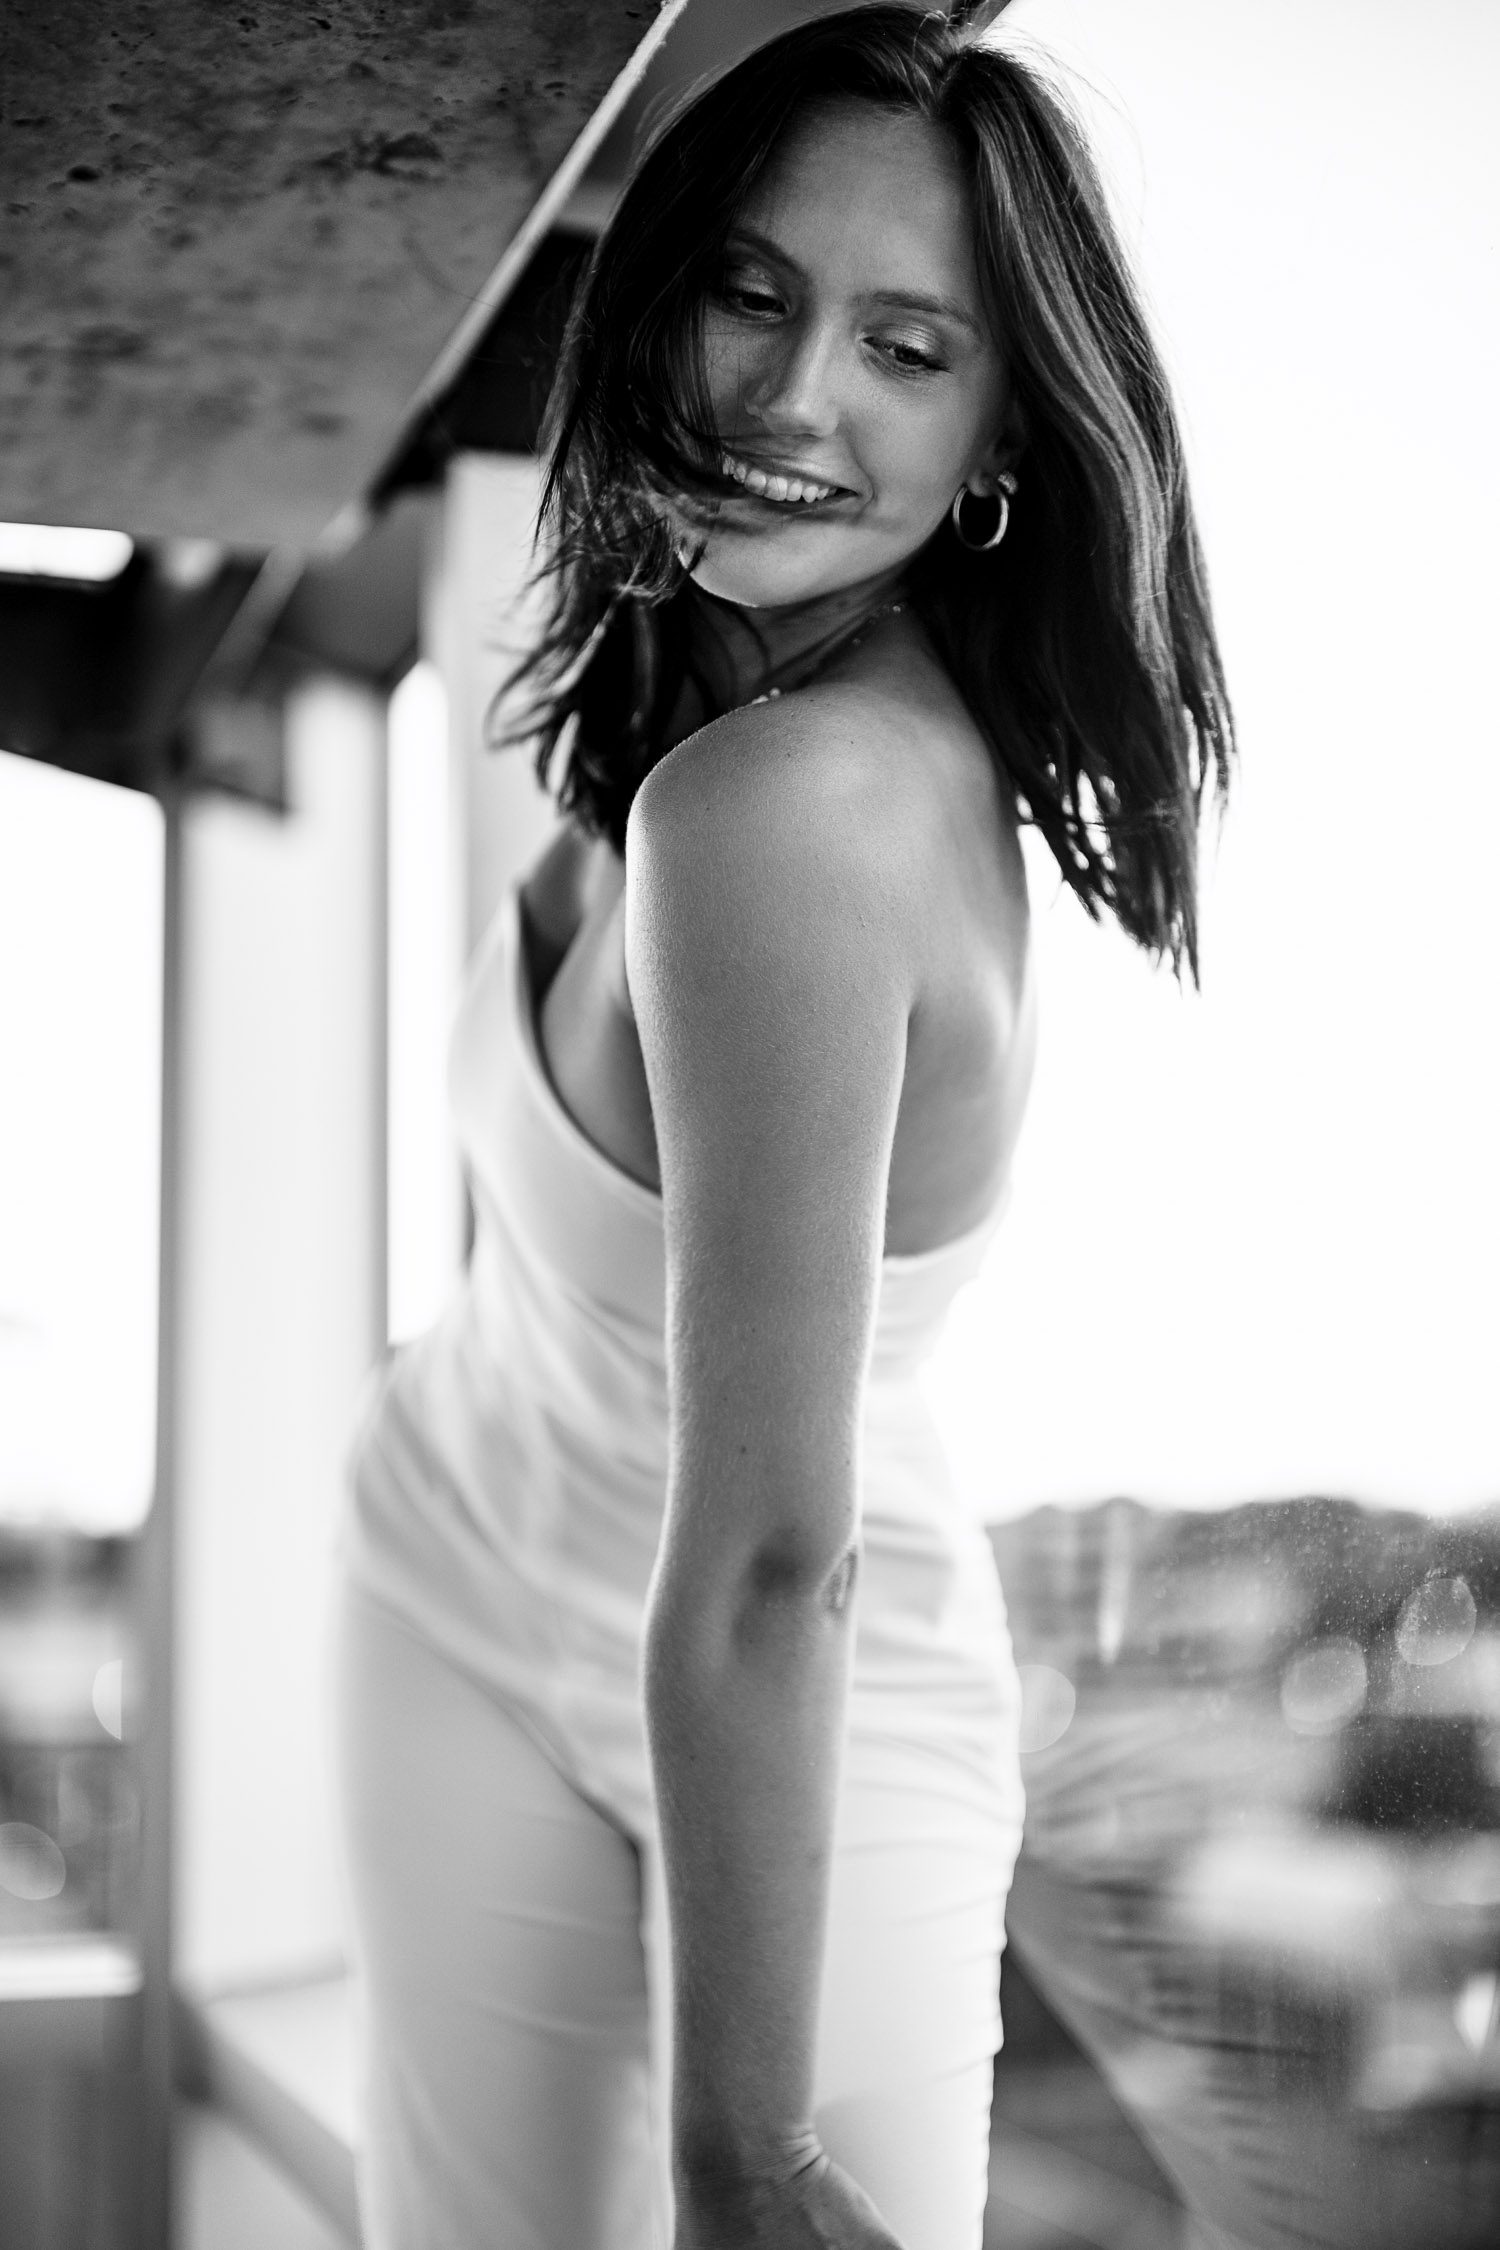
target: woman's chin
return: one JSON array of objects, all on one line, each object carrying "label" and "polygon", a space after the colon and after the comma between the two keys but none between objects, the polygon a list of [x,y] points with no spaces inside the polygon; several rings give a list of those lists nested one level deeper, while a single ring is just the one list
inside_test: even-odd
[{"label": "woman's chin", "polygon": [[690,572],[695,584],[704,592],[724,602],[751,609],[791,607],[849,590],[893,567],[896,557],[871,556],[862,542],[721,536],[711,536]]},{"label": "woman's chin", "polygon": [[690,573],[699,590],[722,602],[746,609],[776,609],[798,606],[837,590],[837,584],[819,576],[724,569],[700,564]]}]

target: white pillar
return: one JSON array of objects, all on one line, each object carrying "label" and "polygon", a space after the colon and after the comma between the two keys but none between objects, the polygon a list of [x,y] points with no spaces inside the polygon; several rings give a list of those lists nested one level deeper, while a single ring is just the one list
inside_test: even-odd
[{"label": "white pillar", "polygon": [[199,801],[184,813],[180,1296],[174,1418],[178,1521],[177,1652],[178,1974],[200,1990],[295,1973],[337,1955],[341,1941],[327,1737],[326,1614],[346,1452],[358,1390],[380,1339],[383,1284],[381,1145],[384,709],[375,695],[328,678],[294,692],[287,713],[291,813],[284,819],[223,799]]},{"label": "white pillar", "polygon": [[439,530],[431,555],[424,600],[424,649],[446,684],[454,784],[455,848],[467,950],[472,949],[507,886],[545,844],[557,825],[551,802],[535,783],[529,751],[486,747],[495,695],[526,645],[538,611],[525,590],[532,568],[531,540],[538,499],[538,466],[529,456],[458,455],[449,466]]}]

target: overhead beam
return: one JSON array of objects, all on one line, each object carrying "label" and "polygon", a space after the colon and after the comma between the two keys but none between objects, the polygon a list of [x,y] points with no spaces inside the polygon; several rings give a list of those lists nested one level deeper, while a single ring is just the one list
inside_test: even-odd
[{"label": "overhead beam", "polygon": [[488,311],[605,133],[683,0],[479,0],[207,0],[10,0],[0,18],[0,278],[7,348],[0,358],[0,518],[118,526],[142,537],[202,536],[239,548],[308,548],[366,488],[483,309]]}]

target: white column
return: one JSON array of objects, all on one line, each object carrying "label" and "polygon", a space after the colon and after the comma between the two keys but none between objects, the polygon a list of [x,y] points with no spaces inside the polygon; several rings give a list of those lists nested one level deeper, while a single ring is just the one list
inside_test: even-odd
[{"label": "white column", "polygon": [[327,678],[293,693],[287,713],[291,813],[285,820],[223,799],[196,803],[183,817],[183,1078],[179,1340],[174,1412],[178,1506],[178,1973],[200,1989],[294,1973],[337,1955],[341,1943],[326,1718],[326,1613],[346,1451],[359,1387],[381,1339],[382,820],[384,709],[370,692]]},{"label": "white column", "polygon": [[442,676],[448,698],[456,856],[468,950],[479,938],[508,883],[534,858],[556,827],[553,806],[535,782],[528,750],[489,748],[494,698],[534,629],[537,601],[525,591],[532,569],[531,543],[538,498],[538,469],[530,456],[460,455],[450,463],[438,533],[428,572],[423,626],[425,652]]}]

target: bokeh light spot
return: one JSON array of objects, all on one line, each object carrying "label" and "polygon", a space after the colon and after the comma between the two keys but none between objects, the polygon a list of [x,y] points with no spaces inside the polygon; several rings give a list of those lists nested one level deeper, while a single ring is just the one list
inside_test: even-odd
[{"label": "bokeh light spot", "polygon": [[1445,1663],[1460,1655],[1473,1637],[1477,1620],[1476,1604],[1468,1584],[1461,1575],[1430,1577],[1410,1595],[1403,1607],[1396,1630],[1397,1649],[1408,1664],[1431,1667]]},{"label": "bokeh light spot", "polygon": [[1362,1708],[1368,1687],[1365,1656],[1357,1644],[1347,1639],[1331,1639],[1298,1652],[1287,1665],[1282,1678],[1280,1694],[1283,1717],[1292,1731],[1309,1735],[1333,1734],[1349,1722]]},{"label": "bokeh light spot", "polygon": [[1065,1674],[1047,1665],[1031,1663],[1019,1666],[1022,1695],[1020,1749],[1024,1755],[1048,1749],[1063,1736],[1072,1720],[1076,1706],[1076,1694],[1072,1683]]},{"label": "bokeh light spot", "polygon": [[100,1725],[118,1741],[123,1738],[123,1659],[116,1658],[107,1661],[98,1668],[92,1684],[92,1705]]},{"label": "bokeh light spot", "polygon": [[12,1896],[27,1901],[41,1901],[57,1896],[66,1883],[66,1864],[60,1848],[45,1832],[24,1822],[0,1823],[0,1887]]},{"label": "bokeh light spot", "polygon": [[1495,2036],[1500,2024],[1500,1979],[1494,1971],[1481,1971],[1470,1975],[1464,1982],[1454,2007],[1455,2025],[1471,2052],[1478,2054]]}]

